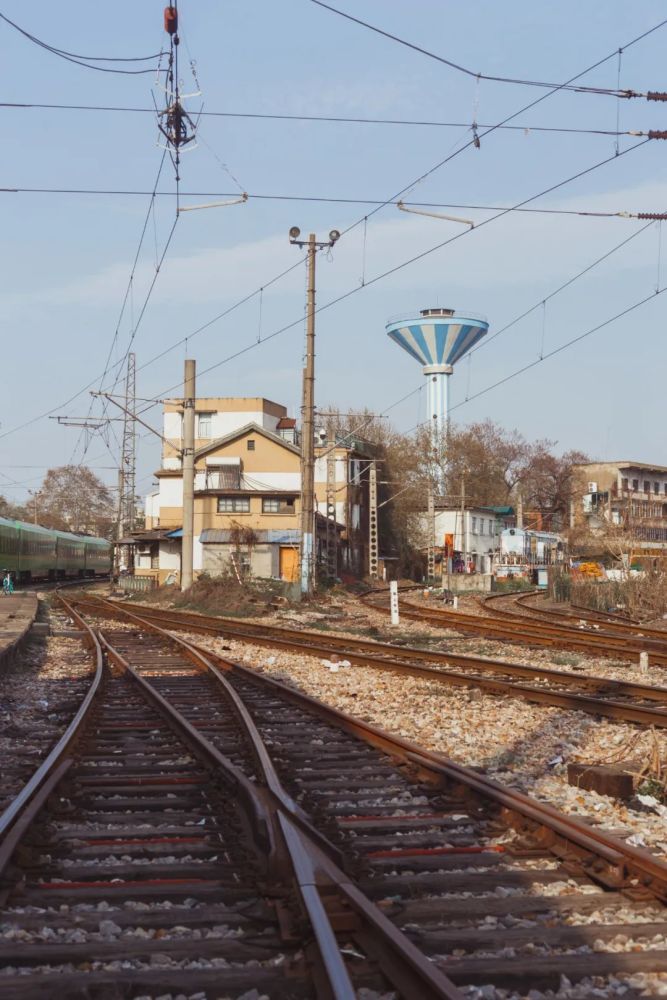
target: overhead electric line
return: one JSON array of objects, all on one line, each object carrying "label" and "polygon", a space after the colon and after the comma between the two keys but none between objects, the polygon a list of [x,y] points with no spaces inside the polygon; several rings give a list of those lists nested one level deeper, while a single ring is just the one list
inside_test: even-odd
[{"label": "overhead electric line", "polygon": [[508,375],[500,379],[457,404],[450,407],[450,411],[454,410],[504,384],[576,344],[634,311],[667,291],[667,284],[656,289],[646,296],[616,314],[530,362]]},{"label": "overhead electric line", "polygon": [[[437,163],[413,182],[402,189],[386,200],[384,204],[373,208],[373,211],[362,217],[346,229],[342,235],[344,235],[363,223],[365,227],[370,215],[376,214],[382,207],[400,198],[404,195],[418,183],[435,172],[452,159],[471,146],[477,145],[479,141],[479,136],[476,136],[464,146],[447,156]],[[46,416],[50,415],[60,408],[68,405],[89,389],[96,383],[97,379],[96,377],[75,394],[63,403],[16,426],[0,434],[1,439],[36,422]],[[496,130],[501,128],[518,117],[521,114],[547,99],[554,93],[561,89],[561,86],[556,86],[552,90],[530,102],[516,112],[506,117],[495,125],[487,129],[482,135],[485,136]],[[393,273],[400,268],[424,257],[464,234],[460,233],[455,236],[437,245],[383,274],[378,276],[369,283],[374,283]],[[595,69],[617,55],[617,49],[613,52],[595,62],[579,73],[569,79],[564,86],[569,84]],[[662,26],[666,22],[662,22],[647,31],[637,36],[624,44],[623,49],[626,50]],[[320,307],[317,311],[331,306],[355,293],[362,287],[367,287],[367,282],[362,286],[358,286],[339,297]],[[262,342],[272,338],[302,322],[303,318],[301,315],[298,320],[282,328],[265,338]],[[497,216],[493,216],[487,220],[486,219],[484,225],[507,213],[502,212]],[[218,367],[239,354],[235,354],[222,361],[217,365],[212,367]],[[261,288],[250,296],[246,296],[242,301],[247,301],[252,295],[261,294]],[[244,353],[257,345],[256,343],[244,349],[240,353]],[[631,150],[645,143],[640,143],[628,148]],[[527,202],[522,202],[514,208],[522,207]],[[574,177],[581,176],[589,170],[582,172]],[[167,391],[178,387],[172,385]],[[629,151],[624,149],[620,155]],[[609,161],[604,160],[600,165]],[[466,229],[465,233],[472,231]],[[538,195],[534,197],[539,197],[542,195]],[[526,199],[529,201],[535,199]],[[211,371],[210,367],[207,371]]]},{"label": "overhead electric line", "polygon": [[[323,115],[264,113],[201,110],[197,112],[197,118],[210,117],[257,120],[345,124],[378,125],[444,128],[472,128],[472,122],[452,122],[429,120],[339,116]],[[641,131],[532,125],[507,125],[493,126],[489,124],[476,123],[477,128],[486,129],[496,127],[500,130],[515,131],[526,133],[537,132],[569,134],[598,135],[607,137],[636,136],[647,134]],[[18,109],[61,110],[128,113],[145,113],[154,115],[156,109],[138,107],[12,102],[0,102],[0,108]]]},{"label": "overhead electric line", "polygon": [[485,337],[467,353],[470,358],[479,351],[529,315],[544,305],[557,295],[629,243],[652,226],[654,219],[638,229],[563,283],[550,293],[543,297],[536,303],[499,329],[489,337]]},{"label": "overhead electric line", "polygon": [[[569,83],[560,85],[546,82],[489,75],[474,71],[378,27],[319,0],[310,0],[314,4],[416,52],[477,80],[551,89],[555,88],[580,93],[595,94],[620,98],[648,97],[649,95],[632,90],[624,89],[573,86]],[[639,38],[643,38],[667,23],[667,18],[655,27],[642,34]]]},{"label": "overhead electric line", "polygon": [[[162,155],[146,212],[138,243],[131,266],[119,314],[107,356],[104,369],[99,381],[98,389],[101,389],[111,365],[111,361],[127,306],[133,293],[135,274],[151,215],[154,210],[156,192],[165,162],[166,154],[166,149]],[[69,464],[74,463],[74,458],[86,430],[82,429],[75,443]],[[125,355],[114,367],[117,368],[114,388],[122,372],[129,348]],[[90,436],[84,442],[84,446],[79,467],[84,461],[90,442]],[[95,402],[94,398],[90,401],[87,420],[91,417]],[[104,399],[102,409],[102,418],[106,417],[108,403]],[[120,450],[120,443],[116,437],[116,442]]]},{"label": "overhead electric line", "polygon": [[9,25],[34,44],[65,60],[90,69],[102,72],[131,75],[152,74],[159,70],[155,67],[144,69],[131,69],[97,66],[93,64],[96,62],[143,62],[158,59],[162,53],[156,53],[148,56],[138,57],[107,57],[85,56],[72,53],[43,41],[20,26],[0,12],[0,19]]},{"label": "overhead electric line", "polygon": [[[611,162],[615,162],[621,157],[645,145],[648,139],[638,143],[606,158],[547,188],[523,200],[512,208],[501,211],[478,224],[474,229],[463,230],[375,276],[369,279],[362,285],[356,285],[315,309],[315,313],[320,313],[349,298],[364,289],[399,272],[404,268],[426,257],[447,245],[466,236],[503,217],[511,211],[523,206],[572,182]],[[298,318],[282,326],[258,341],[250,343],[199,372],[199,378],[249,352],[304,322],[301,314]],[[180,386],[179,382],[160,392],[160,399]],[[150,409],[154,402],[144,407],[140,412]]]},{"label": "overhead electric line", "polygon": [[[610,218],[615,217],[630,219],[637,218],[667,218],[663,213],[631,212],[624,210],[610,211],[558,208],[526,208],[520,207],[462,203],[450,203],[423,201],[407,201],[399,203],[407,207],[422,208],[447,208],[486,211],[517,212],[536,214]],[[252,193],[244,193],[243,200],[359,205],[384,207],[392,203],[382,199],[342,197],[319,195],[308,196],[302,195]],[[0,188],[0,193],[18,193],[114,196],[129,196],[174,197],[174,191],[121,190],[99,189]],[[180,191],[180,198],[193,197],[232,198],[236,196],[237,192],[205,191]]]}]

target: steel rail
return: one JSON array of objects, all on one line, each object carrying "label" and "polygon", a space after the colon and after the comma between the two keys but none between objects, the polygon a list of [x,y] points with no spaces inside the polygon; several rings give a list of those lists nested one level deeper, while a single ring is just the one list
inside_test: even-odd
[{"label": "steel rail", "polygon": [[[401,614],[406,619],[418,621],[464,633],[480,634],[489,639],[497,639],[525,645],[553,647],[578,651],[609,658],[636,659],[641,651],[648,651],[653,665],[667,667],[667,652],[663,643],[658,643],[654,640],[619,636],[595,632],[587,632],[561,625],[539,624],[522,615],[520,620],[510,620],[507,625],[490,617],[426,608],[404,599],[402,603]],[[390,615],[389,608],[377,603],[374,599],[379,595],[385,596],[386,591],[373,591],[361,597],[363,602],[382,614]]]},{"label": "steel rail", "polygon": [[[599,676],[594,677],[459,654],[451,654],[340,637],[283,629],[276,626],[238,625],[238,620],[202,618],[202,623],[192,622],[193,614],[185,621],[168,612],[145,609],[143,621],[158,621],[173,628],[232,635],[237,640],[271,648],[278,646],[307,655],[331,655],[332,650],[357,664],[394,673],[410,675],[429,681],[464,687],[475,687],[493,694],[521,698],[530,702],[579,711],[616,720],[667,729],[667,687],[650,686]],[[606,697],[588,695],[575,691],[559,691],[471,674],[460,673],[451,669],[452,663],[469,669],[543,680],[563,686],[569,683],[588,690],[644,699],[666,704],[664,709],[628,704]],[[410,659],[446,664],[446,669],[413,664]],[[112,614],[116,602],[107,602],[107,607]],[[122,614],[141,620],[123,609]]]},{"label": "steel rail", "polygon": [[344,713],[298,690],[216,654],[208,654],[224,669],[235,672],[259,686],[272,690],[279,696],[309,710],[317,716],[350,733],[396,758],[416,766],[422,775],[452,781],[509,811],[545,828],[558,840],[570,845],[588,864],[587,873],[592,879],[610,888],[609,874],[598,870],[597,863],[602,860],[609,867],[613,881],[624,882],[632,878],[663,901],[667,903],[667,863],[657,859],[647,851],[633,847],[610,834],[595,829],[547,804],[498,783],[445,757],[364,721]]},{"label": "steel rail", "polygon": [[648,889],[662,901],[667,901],[667,865],[646,851],[629,845],[610,834],[602,832],[586,825],[551,806],[498,783],[441,755],[340,711],[304,693],[211,651],[201,650],[204,655],[225,670],[235,672],[259,686],[273,691],[281,697],[308,709],[317,716],[406,762],[417,766],[422,773],[455,782],[508,810],[544,827],[558,839],[568,844],[586,859],[594,858],[587,873],[594,879],[609,887],[609,875],[596,870],[596,863],[602,860],[611,870],[611,877],[617,881],[632,879]]},{"label": "steel rail", "polygon": [[667,648],[667,631],[649,627],[643,627],[638,621],[620,620],[611,618],[605,613],[575,605],[570,606],[576,610],[572,612],[558,609],[542,608],[528,604],[527,600],[532,594],[517,595],[516,603],[533,615],[540,617],[547,620],[552,617],[568,620],[577,623],[586,622],[591,618],[594,629],[597,623],[595,619],[601,622],[598,630],[596,627],[596,634],[602,632],[639,639],[647,639],[661,643]]},{"label": "steel rail", "polygon": [[[272,785],[257,786],[241,770],[224,756],[130,665],[128,660],[111,646],[108,639],[102,635],[103,644],[116,663],[128,672],[164,715],[237,783],[247,801],[252,802],[253,813],[264,818],[270,834],[276,873],[284,869],[285,855],[318,946],[320,957],[327,976],[327,992],[321,995],[338,1000],[355,1000],[357,993],[352,984],[322,900],[334,891],[349,902],[366,929],[365,944],[382,966],[390,963],[392,985],[402,984],[412,995],[429,1000],[463,1000],[463,996],[445,974],[440,971],[351,883],[349,878],[330,856],[329,843],[311,824],[301,809],[282,787],[256,726],[237,692],[226,681],[225,690],[231,690],[244,711],[239,720],[247,720],[250,730],[263,747],[261,757]],[[209,660],[208,652],[166,632],[152,623],[126,611],[128,618],[136,624],[153,631],[179,645],[200,668],[205,665],[215,674],[226,680]]]},{"label": "steel rail", "polygon": [[75,609],[60,596],[60,600],[66,610],[82,631],[82,638],[95,657],[95,672],[90,686],[76,714],[57,743],[29,780],[0,816],[0,878],[2,877],[21,837],[53,790],[62,779],[73,761],[66,756],[86,721],[100,688],[103,674],[103,659],[100,645],[93,631]]},{"label": "steel rail", "polygon": [[[275,808],[281,808],[291,815],[295,823],[314,840],[338,863],[342,863],[342,856],[339,850],[325,838],[312,825],[305,812],[287,792],[278,777],[273,761],[251,716],[241,698],[225,677],[218,671],[205,652],[182,638],[174,635],[152,622],[126,611],[125,617],[139,627],[147,627],[184,653],[194,664],[198,670],[209,673],[221,688],[224,697],[231,707],[248,744],[263,781],[272,799]],[[165,711],[175,711],[147,680],[135,671],[122,655],[110,647],[108,639],[103,636],[103,643],[142,686],[148,685]],[[191,738],[196,729],[181,718],[187,733]],[[234,768],[233,764],[225,758],[229,767]],[[250,782],[250,789],[257,787]]]}]

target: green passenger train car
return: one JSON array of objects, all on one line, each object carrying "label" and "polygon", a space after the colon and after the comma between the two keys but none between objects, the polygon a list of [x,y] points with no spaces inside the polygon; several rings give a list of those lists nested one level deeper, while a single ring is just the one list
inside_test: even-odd
[{"label": "green passenger train car", "polygon": [[3,573],[9,571],[17,582],[45,579],[52,580],[90,577],[108,575],[111,570],[111,544],[104,539],[47,529],[33,524],[0,518],[0,569]]}]

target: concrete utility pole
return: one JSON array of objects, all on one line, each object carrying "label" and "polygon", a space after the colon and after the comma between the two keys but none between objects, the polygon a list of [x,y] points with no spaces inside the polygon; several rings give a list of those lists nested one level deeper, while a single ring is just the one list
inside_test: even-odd
[{"label": "concrete utility pole", "polygon": [[302,595],[312,595],[315,582],[315,554],[314,550],[315,520],[314,468],[315,464],[314,420],[315,336],[316,255],[319,249],[332,247],[341,235],[337,230],[331,230],[328,241],[317,241],[316,234],[311,233],[307,240],[300,240],[300,228],[292,227],[289,232],[290,243],[307,249],[306,351],[303,375],[301,465],[301,510],[300,587]]},{"label": "concrete utility pole", "polygon": [[181,569],[181,590],[184,591],[192,586],[193,578],[194,510],[194,456],[195,424],[196,360],[186,359],[184,371],[184,398],[182,467],[183,477],[183,523]]}]

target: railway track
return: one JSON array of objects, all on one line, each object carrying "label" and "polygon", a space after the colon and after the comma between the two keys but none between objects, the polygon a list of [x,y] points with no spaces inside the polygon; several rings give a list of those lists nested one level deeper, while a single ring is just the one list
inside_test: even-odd
[{"label": "railway track", "polygon": [[621,620],[616,616],[573,605],[571,611],[546,607],[540,607],[533,603],[538,596],[545,596],[540,592],[533,592],[515,594],[490,594],[482,598],[481,604],[487,612],[503,618],[512,618],[519,621],[528,617],[544,621],[554,621],[567,624],[570,628],[585,629],[592,629],[617,636],[655,641],[667,648],[667,631],[661,629],[646,627],[635,621]]},{"label": "railway track", "polygon": [[[403,997],[460,996],[472,986],[514,991],[524,997],[532,990],[558,989],[562,976],[581,985],[579,996],[611,995],[621,987],[628,999],[640,995],[648,976],[667,973],[667,866],[652,855],[432,753],[343,714],[275,681],[166,633],[156,623],[126,612],[126,623],[102,624],[103,645],[114,668],[114,700],[101,705],[96,732],[77,749],[64,816],[43,818],[18,866],[23,882],[17,891],[42,904],[67,898],[70,909],[65,918],[53,907],[37,919],[14,913],[18,926],[74,927],[78,888],[55,881],[53,866],[86,885],[86,899],[105,899],[114,888],[99,878],[98,864],[121,879],[114,890],[123,898],[149,900],[146,915],[116,908],[103,914],[119,928],[170,928],[186,908],[174,884],[153,886],[189,866],[194,879],[193,845],[155,844],[156,838],[193,836],[200,837],[200,876],[223,883],[210,895],[200,883],[183,889],[197,904],[185,913],[183,927],[209,927],[208,918],[235,927],[239,895],[253,903],[242,909],[237,959],[212,970],[191,968],[194,956],[223,954],[227,941],[160,938],[138,943],[120,929],[104,955],[142,956],[169,955],[177,966],[127,969],[115,977],[116,996],[131,996],[150,976],[151,992],[202,989],[205,996],[239,996],[242,986],[228,986],[247,964],[247,947],[266,948],[256,960],[257,988],[274,998],[285,983],[265,956],[275,945],[293,973],[290,996],[355,996],[298,977],[298,961],[279,934],[287,928],[302,947],[304,917],[297,921],[277,886],[273,894],[286,909],[274,920],[261,889],[269,883],[262,867],[254,882],[247,872],[259,863],[249,848],[240,856],[216,797],[227,812],[238,811],[246,785],[274,803],[279,818],[319,862],[317,878],[301,879],[319,896],[336,950],[354,989],[362,983]],[[231,799],[194,748],[203,740],[245,779]],[[188,764],[173,755],[184,754],[164,719],[179,718],[179,730],[190,734]],[[88,966],[105,945],[97,941],[82,943],[78,957]],[[175,906],[179,914],[154,916],[154,896]],[[30,977],[9,977],[25,991],[0,996],[33,996]],[[44,962],[47,947],[64,960],[68,946],[40,943],[39,962]],[[231,895],[220,871],[242,871]],[[404,979],[430,970],[430,987]],[[84,982],[99,981],[107,973],[84,969]],[[97,924],[99,912],[82,915],[84,929]],[[212,825],[198,826],[204,802]],[[210,906],[226,907],[226,916],[209,913]],[[75,864],[65,866],[59,844]],[[125,868],[110,863],[120,852]],[[83,849],[96,860],[85,866]],[[92,830],[101,812],[103,830]],[[162,810],[171,793],[169,816]]]},{"label": "railway track", "polygon": [[[403,618],[453,630],[467,635],[482,635],[486,638],[529,646],[576,651],[591,656],[637,661],[641,652],[647,652],[652,666],[667,667],[667,638],[659,639],[634,635],[618,634],[601,630],[586,630],[565,624],[533,620],[526,615],[505,615],[498,619],[492,617],[422,606],[403,597],[401,604],[401,614]],[[364,603],[389,616],[388,591],[372,591],[360,598]]]},{"label": "railway track", "polygon": [[457,998],[460,992],[362,892],[337,865],[341,853],[310,824],[304,812],[279,782],[271,759],[243,702],[201,654],[148,626],[99,638],[73,608],[65,606],[84,634],[96,662],[94,679],[76,717],[55,749],[0,818],[0,997],[18,999],[47,996],[125,998],[150,995],[242,996],[355,998],[360,990],[397,990],[404,997]]},{"label": "railway track", "polygon": [[[667,688],[522,664],[509,663],[500,660],[406,646],[399,646],[327,634],[262,625],[241,620],[142,607],[140,613],[145,620],[173,630],[183,629],[210,635],[226,635],[239,641],[327,658],[333,653],[355,664],[417,677],[451,686],[476,687],[491,694],[520,698],[533,703],[580,711],[632,724],[667,728]],[[78,606],[101,616],[118,617],[129,611],[137,614],[137,606],[121,602],[75,597]]]}]

